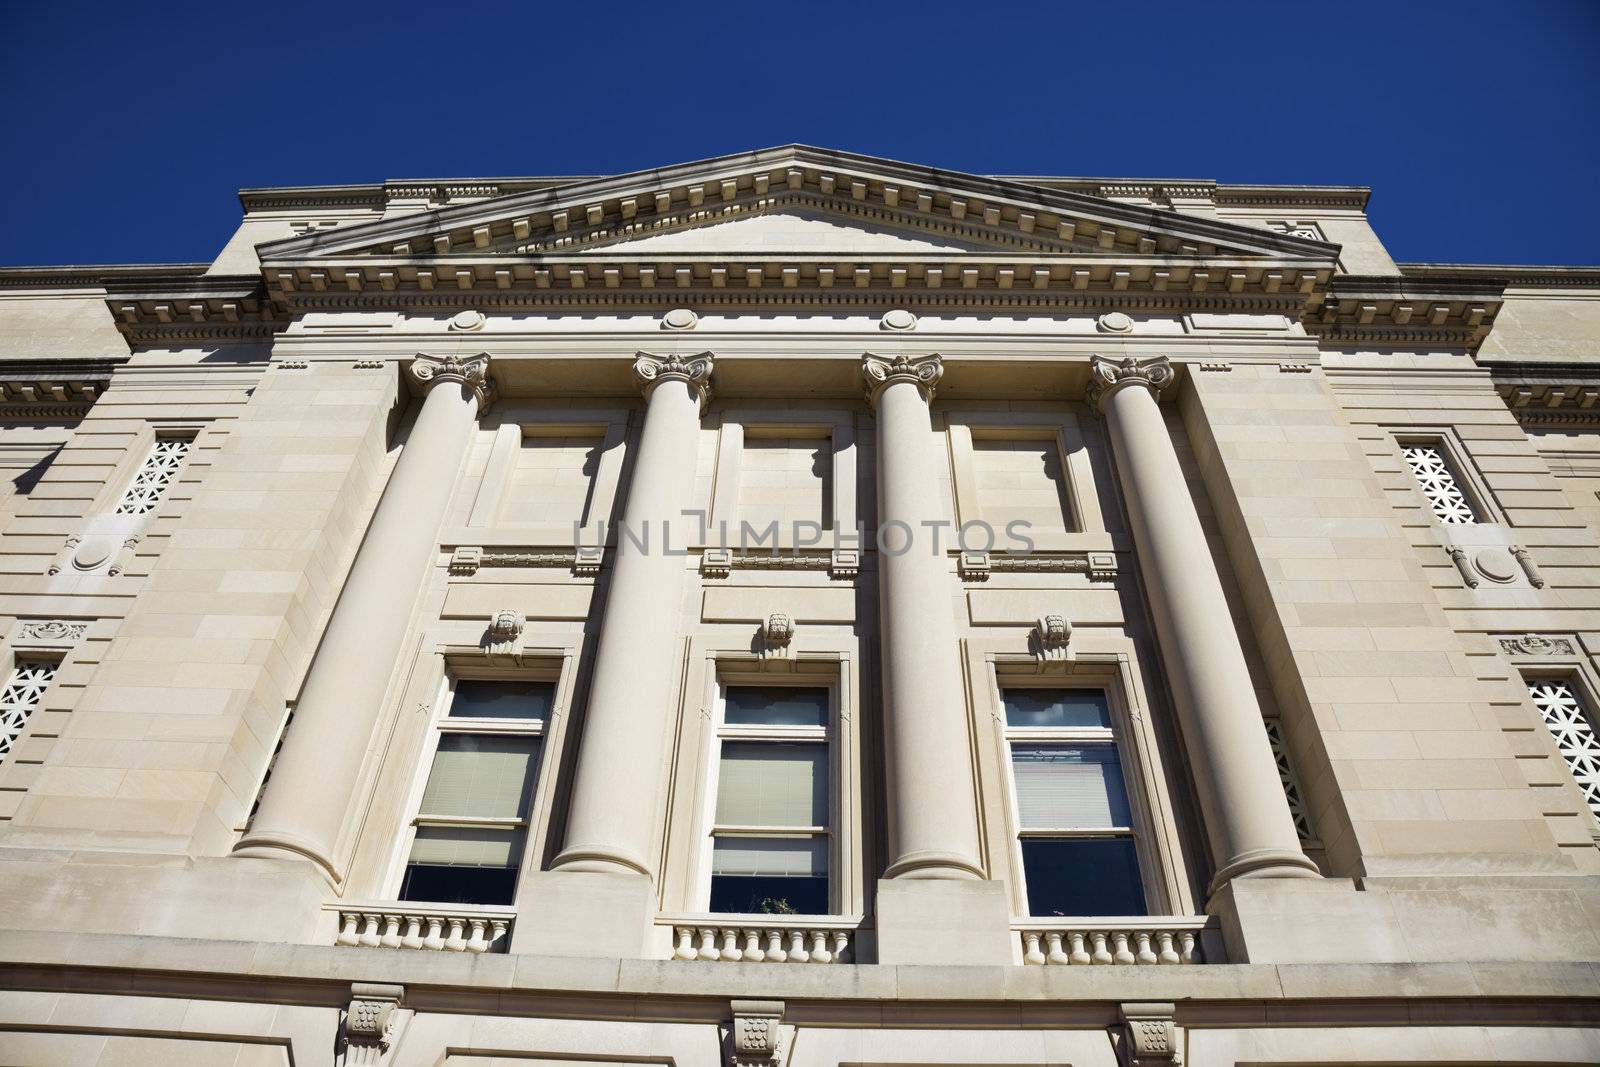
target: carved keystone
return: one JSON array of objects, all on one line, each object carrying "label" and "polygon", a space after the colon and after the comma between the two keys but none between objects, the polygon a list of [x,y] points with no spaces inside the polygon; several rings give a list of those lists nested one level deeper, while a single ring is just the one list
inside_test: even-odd
[{"label": "carved keystone", "polygon": [[1118,1006],[1122,1021],[1120,1045],[1124,1067],[1175,1067],[1182,1062],[1179,1050],[1179,1033],[1174,1020],[1175,1006],[1172,1002],[1153,1002],[1149,1003],[1125,1003]]},{"label": "carved keystone", "polygon": [[733,1018],[729,1037],[727,1062],[730,1067],[781,1067],[785,1058],[782,1022],[785,1004],[781,1001],[749,1000],[733,1000],[730,1005]]},{"label": "carved keystone", "polygon": [[376,1067],[393,1044],[397,1042],[397,1023],[396,1010],[404,1001],[404,987],[400,985],[369,983],[352,983],[351,999],[347,1009],[344,1030],[346,1048],[345,1067]]},{"label": "carved keystone", "polygon": [[1070,622],[1063,614],[1047,614],[1036,620],[1031,637],[1032,650],[1035,657],[1042,661],[1063,661],[1069,657],[1069,647],[1072,629]]},{"label": "carved keystone", "polygon": [[767,616],[760,629],[760,653],[763,658],[772,657],[784,657],[789,655],[790,647],[796,628],[793,618],[785,613],[775,612]]}]

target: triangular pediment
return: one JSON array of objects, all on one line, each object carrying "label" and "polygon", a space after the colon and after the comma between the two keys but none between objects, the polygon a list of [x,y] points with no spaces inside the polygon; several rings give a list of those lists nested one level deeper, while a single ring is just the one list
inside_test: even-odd
[{"label": "triangular pediment", "polygon": [[591,251],[616,256],[658,257],[811,255],[850,258],[1024,254],[1030,257],[1085,256],[1139,259],[1220,259],[1332,264],[1338,246],[1090,195],[801,146],[784,147],[511,195],[318,232],[259,246],[263,264],[444,257],[569,257]]}]

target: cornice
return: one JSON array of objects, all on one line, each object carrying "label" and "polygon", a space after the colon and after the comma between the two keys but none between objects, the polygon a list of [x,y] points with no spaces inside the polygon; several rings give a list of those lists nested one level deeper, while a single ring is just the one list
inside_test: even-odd
[{"label": "cornice", "polygon": [[115,369],[128,361],[126,357],[104,358],[67,358],[56,360],[9,360],[0,362],[0,421],[75,419],[85,415],[109,382]]},{"label": "cornice", "polygon": [[1521,363],[1505,365],[1492,365],[1488,368],[1497,392],[1520,423],[1526,426],[1577,426],[1600,427],[1600,365],[1560,363],[1542,364]]},{"label": "cornice", "polygon": [[170,274],[112,280],[105,286],[107,306],[118,328],[131,344],[188,343],[212,341],[233,342],[270,338],[281,327],[260,277],[252,275],[187,276]]},{"label": "cornice", "polygon": [[1301,320],[1309,332],[1332,344],[1424,345],[1475,350],[1487,336],[1503,303],[1503,283],[1497,280],[1447,275],[1425,277],[1336,275],[1329,284],[1319,308],[1308,310]]},{"label": "cornice", "polygon": [[80,265],[0,267],[0,291],[11,289],[66,289],[103,288],[114,282],[144,279],[189,279],[202,277],[209,264],[129,264],[125,265]]},{"label": "cornice", "polygon": [[1494,281],[1507,288],[1600,288],[1600,266],[1456,264],[1403,263],[1396,265],[1404,277],[1415,279],[1454,278]]}]

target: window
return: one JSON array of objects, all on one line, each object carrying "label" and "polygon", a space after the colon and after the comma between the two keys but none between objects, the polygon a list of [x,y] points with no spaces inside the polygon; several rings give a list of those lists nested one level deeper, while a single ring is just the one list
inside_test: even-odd
[{"label": "window", "polygon": [[716,913],[830,914],[831,691],[826,687],[742,686],[725,687],[713,759],[716,769],[709,847],[709,911]]},{"label": "window", "polygon": [[979,516],[997,531],[1003,531],[1010,522],[1025,522],[1029,530],[1060,533],[1070,529],[1061,454],[1055,438],[1034,440],[979,436],[975,433],[972,442],[972,463],[977,486]]},{"label": "window", "polygon": [[512,904],[528,828],[529,807],[540,764],[545,730],[554,698],[553,682],[457,680],[436,726],[436,742],[431,765],[413,823],[414,833],[398,896],[400,900],[476,904]]},{"label": "window", "polygon": [[158,437],[154,442],[152,448],[116,507],[115,514],[143,515],[154,511],[164,497],[189,452],[193,439],[188,437]]},{"label": "window", "polygon": [[1560,754],[1567,763],[1592,812],[1600,818],[1600,745],[1592,713],[1570,682],[1562,679],[1543,678],[1528,680],[1530,695],[1555,741]]},{"label": "window", "polygon": [[512,525],[555,524],[565,527],[582,526],[592,518],[594,489],[603,449],[603,438],[599,435],[573,435],[563,436],[523,435],[500,519]]},{"label": "window", "polygon": [[1435,517],[1444,525],[1469,525],[1479,522],[1478,515],[1462,488],[1460,480],[1446,457],[1445,446],[1440,441],[1425,442],[1401,442],[1402,453],[1412,473],[1422,490]]},{"label": "window", "polygon": [[1129,803],[1106,695],[1103,691],[1079,689],[1007,688],[1003,693],[1020,856],[1029,914],[1034,917],[1143,915],[1147,912]]},{"label": "window", "polygon": [[739,520],[758,532],[777,522],[781,538],[793,536],[796,523],[810,523],[827,529],[831,524],[833,446],[829,438],[789,436],[781,437],[754,436],[754,430],[748,432],[744,442],[738,488]]},{"label": "window", "polygon": [[58,664],[52,661],[18,659],[0,695],[0,764],[5,761],[56,673]]}]

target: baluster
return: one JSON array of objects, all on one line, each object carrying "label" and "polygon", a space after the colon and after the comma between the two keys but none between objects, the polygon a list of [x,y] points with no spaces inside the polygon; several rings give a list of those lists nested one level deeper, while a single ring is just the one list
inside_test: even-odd
[{"label": "baluster", "polygon": [[1071,945],[1070,956],[1070,963],[1078,965],[1085,965],[1091,963],[1091,958],[1085,947],[1085,933],[1081,931],[1071,931],[1069,936]]},{"label": "baluster", "polygon": [[504,919],[491,919],[491,932],[489,938],[489,949],[493,950],[494,946],[499,943],[506,934],[509,927],[508,921]]},{"label": "baluster", "polygon": [[1151,932],[1141,930],[1136,933],[1137,948],[1136,955],[1137,962],[1141,964],[1153,964],[1157,962],[1157,958],[1151,947]]},{"label": "baluster", "polygon": [[698,957],[694,944],[694,937],[695,931],[690,927],[680,926],[675,928],[676,942],[674,957],[679,960],[692,960]]},{"label": "baluster", "polygon": [[786,962],[787,954],[783,946],[783,931],[776,929],[766,930],[767,946],[765,952],[766,960],[774,962]]},{"label": "baluster", "polygon": [[853,955],[851,951],[850,939],[848,931],[842,930],[836,930],[833,934],[833,952],[834,960],[839,963],[853,962]]},{"label": "baluster", "polygon": [[715,961],[721,957],[717,945],[717,931],[712,928],[701,928],[699,932],[700,938],[698,957],[702,960]]},{"label": "baluster", "polygon": [[466,942],[464,934],[465,928],[464,918],[457,916],[448,917],[449,932],[445,942],[445,948],[449,951],[464,951]]},{"label": "baluster", "polygon": [[363,915],[363,928],[358,941],[361,946],[374,947],[379,944],[379,927],[381,916],[377,914],[367,913]]},{"label": "baluster", "polygon": [[814,930],[811,935],[811,962],[825,964],[833,962],[833,957],[828,944],[827,932],[822,930]]},{"label": "baluster", "polygon": [[467,951],[474,953],[483,953],[488,946],[484,936],[486,925],[485,919],[478,917],[473,917],[470,921],[470,933],[466,946]]},{"label": "baluster", "polygon": [[438,916],[427,916],[428,932],[423,941],[424,947],[431,950],[443,950],[445,942],[442,935],[443,927],[443,919]]},{"label": "baluster", "polygon": [[379,940],[381,946],[391,948],[398,947],[400,943],[400,925],[403,918],[395,912],[384,916],[384,929]]},{"label": "baluster", "polygon": [[809,954],[806,949],[804,931],[793,929],[790,933],[790,942],[788,956],[791,961],[803,963],[809,962]]},{"label": "baluster", "polygon": [[1039,932],[1033,931],[1023,931],[1023,954],[1025,964],[1040,965],[1045,964],[1046,958],[1040,948],[1041,936]]},{"label": "baluster", "polygon": [[1196,963],[1196,940],[1193,931],[1180,931],[1179,940],[1179,954],[1182,963]]},{"label": "baluster", "polygon": [[1135,963],[1135,957],[1129,947],[1130,939],[1127,931],[1115,931],[1112,938],[1114,950],[1113,957],[1115,963],[1124,965]]},{"label": "baluster", "polygon": [[360,917],[358,913],[350,912],[340,912],[341,926],[336,941],[336,945],[347,946],[357,945],[359,936],[358,927]]},{"label": "baluster", "polygon": [[1091,933],[1093,949],[1091,956],[1092,963],[1100,965],[1113,963],[1113,958],[1107,949],[1107,934],[1102,931],[1096,931]]},{"label": "baluster", "polygon": [[761,945],[761,933],[759,929],[752,928],[744,931],[744,946],[743,957],[746,961],[755,962],[761,962],[766,958]]},{"label": "baluster", "polygon": [[1063,950],[1063,934],[1058,931],[1052,931],[1046,934],[1046,957],[1049,964],[1056,965],[1065,965],[1071,962],[1070,957]]},{"label": "baluster", "polygon": [[726,927],[722,932],[722,946],[719,957],[723,961],[737,961],[741,959],[742,953],[738,943],[738,930]]},{"label": "baluster", "polygon": [[1164,930],[1157,933],[1157,942],[1159,950],[1159,963],[1166,965],[1175,964],[1182,962],[1174,948],[1174,934],[1170,931]]}]

